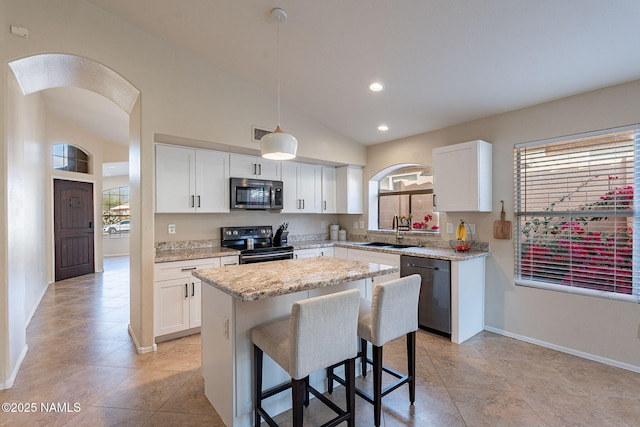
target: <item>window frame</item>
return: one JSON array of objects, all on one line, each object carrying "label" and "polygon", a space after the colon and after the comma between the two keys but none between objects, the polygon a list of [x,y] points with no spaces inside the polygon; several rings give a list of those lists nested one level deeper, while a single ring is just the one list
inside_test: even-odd
[{"label": "window frame", "polygon": [[[587,162],[593,162],[598,158],[591,155],[591,151],[604,149],[610,143],[605,140],[613,134],[631,131],[633,161],[631,165],[631,191],[639,188],[640,176],[640,125],[633,125],[516,144],[514,148],[514,203],[515,225],[514,254],[514,280],[516,285],[609,299],[640,303],[640,233],[634,231],[640,228],[640,197],[634,196],[632,206],[627,208],[615,206],[613,210],[589,210],[586,216],[584,210],[578,210],[575,206],[563,209],[554,210],[558,201],[548,202],[548,208],[540,210],[540,201],[534,197],[539,193],[533,190],[529,200],[526,194],[528,176],[522,163],[520,150],[537,147],[552,148],[567,144],[564,148],[570,147],[572,142],[577,143],[575,151],[569,152],[568,161],[558,164],[553,173],[562,173],[562,167],[567,169],[563,178],[568,180],[580,175],[572,175],[571,169],[578,168],[578,162],[571,159],[571,155],[583,155],[588,151],[580,145],[587,138],[603,138],[585,157]],[[524,262],[526,254],[537,244],[530,241],[524,244],[523,218],[534,218],[544,216],[558,222],[565,218],[572,219],[588,217],[590,221],[609,221],[609,217],[628,217],[632,232],[631,289],[630,294],[608,290],[592,289],[574,284],[553,283],[553,279],[546,281],[541,279],[541,275],[552,272],[550,267],[544,267],[544,263],[533,264],[532,260],[539,261],[534,257],[529,256],[528,264]],[[578,259],[575,263],[572,258],[566,263],[559,266],[578,267],[583,267]],[[609,181],[613,178],[611,172],[617,165],[613,163],[607,171]],[[543,237],[541,232],[533,238],[540,240],[548,237],[548,228]],[[589,248],[603,249],[607,246],[604,242]],[[580,242],[577,236],[579,229],[574,233],[571,229],[568,234]],[[539,275],[535,279],[531,270],[538,267]],[[589,203],[583,202],[590,209],[594,204],[589,197]],[[618,229],[612,227],[615,237]],[[593,276],[601,279],[607,275]],[[537,208],[527,208],[532,204]],[[615,280],[613,285],[607,284],[615,289]],[[614,269],[619,267],[614,263]],[[523,270],[528,273],[523,276]],[[594,280],[595,286],[599,281]],[[551,189],[557,188],[552,185]]]},{"label": "window frame", "polygon": [[[91,174],[92,164],[92,159],[90,154],[86,150],[79,146],[67,143],[60,143],[52,145],[51,152],[52,169],[58,171],[63,171],[86,174]],[[56,167],[57,159],[61,159],[64,166],[60,167]],[[60,154],[56,153],[59,149],[63,152]],[[86,169],[80,167],[80,165],[84,165]],[[72,156],[69,152],[74,153]],[[73,168],[69,166],[73,164]]]},{"label": "window frame", "polygon": [[[407,172],[403,173],[402,171],[406,169],[415,169],[417,165],[412,165],[399,168],[388,172],[381,178],[377,180],[377,192],[376,196],[377,210],[377,222],[376,226],[378,231],[393,231],[393,228],[381,228],[380,225],[381,212],[380,211],[381,207],[380,198],[390,196],[409,196],[408,214],[412,216],[412,196],[417,195],[433,195],[434,189],[432,188],[408,190],[381,190],[381,183],[390,176],[416,174],[416,172]],[[437,215],[437,223],[433,224],[438,226],[438,228],[434,230],[430,229],[413,229],[413,224],[416,220],[412,217],[410,223],[411,227],[408,231],[415,233],[427,233],[432,235],[436,235],[440,233],[439,215]],[[435,211],[432,211],[433,214],[439,214]]]},{"label": "window frame", "polygon": [[[130,207],[129,210],[129,214],[125,215],[121,214],[115,215],[105,215],[105,195],[110,196],[114,190],[118,190],[118,203],[113,206],[120,206],[126,203],[130,203],[131,193],[131,187],[128,185],[118,186],[102,190],[102,229],[103,238],[107,238],[111,239],[118,238],[127,238],[130,236],[131,218]],[[124,221],[129,221],[129,230],[120,230],[113,234],[109,233],[105,235],[104,228],[108,225],[112,225],[120,223]],[[111,222],[108,224],[105,223],[105,217],[110,217],[118,217],[118,222]],[[126,195],[126,201],[123,202],[123,193],[120,189],[127,188]]]}]

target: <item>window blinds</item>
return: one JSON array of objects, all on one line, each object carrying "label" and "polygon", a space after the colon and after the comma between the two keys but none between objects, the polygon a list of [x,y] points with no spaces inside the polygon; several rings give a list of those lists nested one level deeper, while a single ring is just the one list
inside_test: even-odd
[{"label": "window blinds", "polygon": [[634,191],[640,178],[639,127],[634,126],[516,145],[514,150],[516,230],[516,282],[520,284],[637,301],[639,294],[638,238],[633,231],[640,225],[635,213],[639,211]]}]

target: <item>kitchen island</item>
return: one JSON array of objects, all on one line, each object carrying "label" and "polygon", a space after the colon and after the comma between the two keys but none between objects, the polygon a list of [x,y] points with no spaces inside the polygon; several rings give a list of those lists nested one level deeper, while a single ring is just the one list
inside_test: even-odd
[{"label": "kitchen island", "polygon": [[[320,257],[267,262],[193,271],[193,275],[202,281],[202,373],[205,384],[205,395],[228,427],[252,425],[252,349],[250,337],[251,327],[289,314],[294,301],[358,287],[363,297],[367,297],[365,279],[398,272],[398,267],[387,266],[351,260],[327,257]],[[269,358],[265,356],[263,385],[265,389],[288,380],[288,375]],[[290,408],[291,401],[289,393],[281,393],[264,404],[270,413],[277,414]],[[310,381],[319,390],[325,390],[325,372],[319,372],[311,376]]]}]

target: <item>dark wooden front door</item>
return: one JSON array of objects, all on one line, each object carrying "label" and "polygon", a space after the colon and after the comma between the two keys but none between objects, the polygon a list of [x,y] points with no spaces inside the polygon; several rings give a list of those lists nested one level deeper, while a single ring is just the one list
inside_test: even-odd
[{"label": "dark wooden front door", "polygon": [[55,280],[57,281],[86,274],[94,273],[94,220],[93,197],[93,183],[54,179],[54,214],[55,256]]}]

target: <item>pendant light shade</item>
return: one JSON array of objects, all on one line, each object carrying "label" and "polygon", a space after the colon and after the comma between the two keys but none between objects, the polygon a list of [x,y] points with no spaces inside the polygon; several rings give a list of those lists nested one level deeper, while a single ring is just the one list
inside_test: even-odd
[{"label": "pendant light shade", "polygon": [[286,133],[278,126],[273,132],[263,136],[260,141],[262,156],[264,158],[276,160],[289,160],[296,157],[297,147],[297,140],[293,135]]},{"label": "pendant light shade", "polygon": [[280,23],[285,22],[287,18],[286,12],[280,8],[274,8],[271,12],[272,17],[277,23],[277,107],[278,123],[276,129],[272,132],[263,136],[260,140],[262,158],[278,160],[289,160],[296,157],[297,149],[297,139],[292,135],[284,132],[280,126],[280,34],[279,27]]}]

